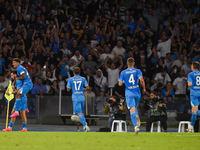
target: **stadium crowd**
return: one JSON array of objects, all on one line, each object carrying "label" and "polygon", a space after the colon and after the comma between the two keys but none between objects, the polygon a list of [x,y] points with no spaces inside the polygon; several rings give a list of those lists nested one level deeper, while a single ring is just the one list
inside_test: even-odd
[{"label": "stadium crowd", "polygon": [[[127,68],[126,62],[129,56],[135,58],[135,67],[142,71],[145,81],[147,91],[144,96],[149,94],[152,91],[156,91],[158,95],[164,98],[169,108],[177,109],[176,105],[173,101],[173,97],[190,94],[187,85],[187,74],[192,71],[190,68],[192,61],[200,61],[200,17],[199,0],[133,0],[129,1],[121,0],[0,0],[0,37],[1,41],[0,46],[0,94],[1,108],[3,108],[4,102],[3,94],[8,83],[13,58],[21,58],[21,63],[28,71],[34,83],[34,86],[31,92],[32,95],[59,95],[59,89],[66,91],[66,87],[67,79],[73,75],[73,68],[77,66],[81,67],[81,75],[87,78],[90,88],[86,96],[97,97],[97,102],[99,115],[103,112],[102,100],[105,100],[104,96],[112,94],[121,97],[125,97],[124,87],[119,87],[117,84],[120,72]],[[66,92],[63,92],[63,95],[70,95]]]}]

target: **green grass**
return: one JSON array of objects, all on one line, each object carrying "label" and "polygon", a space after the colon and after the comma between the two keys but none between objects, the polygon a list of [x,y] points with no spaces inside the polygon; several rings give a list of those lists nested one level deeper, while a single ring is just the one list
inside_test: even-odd
[{"label": "green grass", "polygon": [[199,149],[200,134],[194,133],[138,133],[140,134],[135,136],[133,132],[123,133],[114,133],[92,132],[87,133],[81,132],[29,132],[25,133],[15,132],[0,132],[0,150],[27,150],[31,149],[46,150],[56,149],[57,150],[69,149],[80,150],[118,150],[139,149],[144,150],[146,149],[161,150],[165,149],[170,150],[178,150]]}]

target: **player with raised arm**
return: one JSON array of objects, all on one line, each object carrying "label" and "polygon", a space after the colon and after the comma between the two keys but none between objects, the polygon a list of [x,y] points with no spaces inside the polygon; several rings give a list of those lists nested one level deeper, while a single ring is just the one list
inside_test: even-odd
[{"label": "player with raised arm", "polygon": [[[12,114],[17,111],[17,112],[19,111],[23,111],[27,109],[27,101],[26,101],[27,99],[26,95],[20,98],[21,99],[16,99],[13,109],[11,113]],[[7,90],[6,93],[8,95],[13,94],[17,94],[20,89],[22,86],[23,85],[22,80],[16,80],[17,78],[17,71],[12,71],[11,74],[11,78],[13,79],[15,87],[14,91],[9,93]],[[2,131],[7,132],[13,131],[12,130],[12,126],[13,126],[16,119],[16,117],[11,117],[11,118],[8,128],[2,130]],[[23,119],[23,116],[22,117]]]},{"label": "player with raised arm", "polygon": [[188,132],[192,132],[193,130],[197,115],[200,116],[200,110],[198,110],[198,106],[200,105],[200,73],[199,69],[200,65],[199,62],[195,62],[197,61],[193,62],[192,61],[191,69],[192,71],[193,72],[189,73],[188,78],[188,87],[190,87],[190,100],[192,109],[191,124],[189,128],[187,130]]},{"label": "player with raised arm", "polygon": [[[20,64],[20,59],[18,58],[14,58],[12,63],[13,63],[14,68],[17,70],[17,79],[15,80],[22,80],[23,85],[22,86],[18,92],[16,96],[16,100],[19,99],[24,96],[32,89],[33,85],[33,84],[30,78],[28,71],[21,65]],[[22,117],[23,123],[22,121],[23,127],[22,132],[26,132],[27,130],[27,125],[26,110],[24,110],[20,112]],[[14,112],[11,116],[11,117],[15,117],[19,115],[19,113],[18,112]],[[23,103],[27,102],[27,96],[26,99],[23,100]]]},{"label": "player with raised arm", "polygon": [[119,82],[118,81],[119,86],[122,86],[124,82],[126,88],[125,91],[125,93],[127,105],[131,115],[131,119],[135,129],[135,134],[137,135],[139,131],[140,122],[137,107],[138,107],[141,96],[141,95],[139,87],[139,81],[143,88],[143,91],[146,92],[145,83],[143,78],[142,73],[139,69],[135,69],[134,67],[135,61],[131,56],[129,59],[128,57],[127,64],[128,68],[126,70],[122,71],[118,80]]},{"label": "player with raised arm", "polygon": [[74,77],[69,78],[67,85],[67,89],[68,93],[72,88],[72,96],[73,106],[74,114],[78,115],[81,123],[83,124],[83,129],[85,132],[89,132],[90,130],[90,129],[87,125],[83,112],[84,112],[84,109],[85,99],[83,90],[84,86],[85,86],[88,91],[89,87],[88,84],[85,78],[80,76],[80,71],[79,67],[75,67],[73,71]]}]

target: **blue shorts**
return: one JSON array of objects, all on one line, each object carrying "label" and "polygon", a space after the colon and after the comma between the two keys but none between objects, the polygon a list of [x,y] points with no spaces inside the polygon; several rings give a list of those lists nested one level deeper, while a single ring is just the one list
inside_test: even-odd
[{"label": "blue shorts", "polygon": [[16,99],[13,109],[17,111],[25,111],[27,108],[27,97],[25,96],[21,97],[20,99]]},{"label": "blue shorts", "polygon": [[31,82],[23,84],[19,91],[17,92],[23,95],[23,96],[27,96],[25,95],[32,89],[33,85],[33,84],[33,83]]},{"label": "blue shorts", "polygon": [[126,97],[126,101],[128,108],[129,109],[133,107],[137,107],[139,104],[139,103],[141,96],[140,95],[136,95],[131,97]]},{"label": "blue shorts", "polygon": [[85,101],[73,101],[73,106],[74,114],[79,114],[84,112],[84,107]]},{"label": "blue shorts", "polygon": [[198,106],[200,105],[200,96],[190,96],[191,107]]}]

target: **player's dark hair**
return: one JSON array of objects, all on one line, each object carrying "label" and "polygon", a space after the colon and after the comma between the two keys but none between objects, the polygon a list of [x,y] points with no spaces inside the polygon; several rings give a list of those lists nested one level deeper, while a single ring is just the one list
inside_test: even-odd
[{"label": "player's dark hair", "polygon": [[16,70],[12,70],[11,73],[16,74],[17,74],[17,71]]},{"label": "player's dark hair", "polygon": [[73,70],[76,75],[80,74],[80,68],[79,67],[75,67],[74,70]]},{"label": "player's dark hair", "polygon": [[198,70],[200,65],[199,62],[195,61],[192,62],[193,68]]},{"label": "player's dark hair", "polygon": [[20,59],[18,58],[14,58],[13,61],[20,63]]},{"label": "player's dark hair", "polygon": [[127,61],[127,63],[131,66],[133,66],[135,62],[134,58],[130,57],[129,57]]}]

